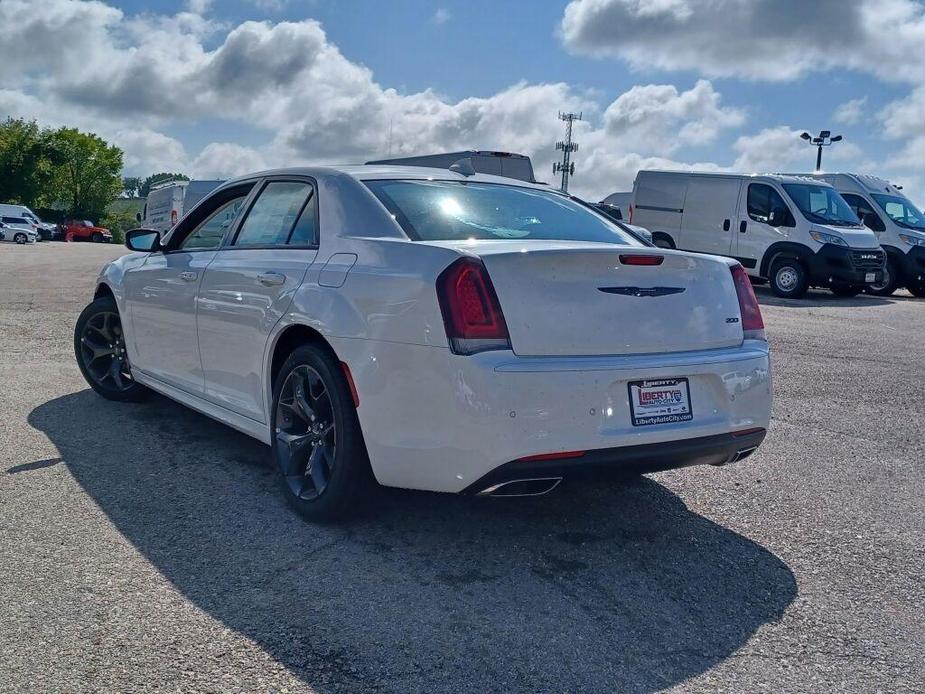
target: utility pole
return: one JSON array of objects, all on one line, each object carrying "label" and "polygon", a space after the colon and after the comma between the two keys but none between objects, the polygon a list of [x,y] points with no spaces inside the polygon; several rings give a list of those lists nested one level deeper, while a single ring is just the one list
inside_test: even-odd
[{"label": "utility pole", "polygon": [[813,146],[817,147],[817,151],[816,166],[815,170],[817,173],[821,172],[822,152],[823,147],[830,146],[834,143],[841,141],[843,139],[841,135],[831,136],[831,132],[827,130],[822,130],[817,137],[812,137],[808,132],[804,132],[799,136]]},{"label": "utility pole", "polygon": [[562,162],[558,162],[553,165],[553,174],[562,173],[562,179],[560,189],[564,192],[568,191],[569,176],[574,174],[575,166],[571,159],[571,153],[578,150],[578,144],[572,141],[572,136],[573,122],[576,120],[582,120],[582,113],[577,114],[559,112],[559,119],[566,122],[566,136],[564,141],[560,141],[556,143],[556,150],[563,150],[563,158]]}]

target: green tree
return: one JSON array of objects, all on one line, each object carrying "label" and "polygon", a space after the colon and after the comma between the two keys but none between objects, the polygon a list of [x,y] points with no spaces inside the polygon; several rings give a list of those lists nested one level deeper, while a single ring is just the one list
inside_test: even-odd
[{"label": "green tree", "polygon": [[50,134],[50,141],[58,163],[55,168],[54,187],[57,198],[66,205],[71,216],[96,220],[102,217],[111,201],[119,195],[122,189],[121,171],[123,164],[123,154],[121,149],[107,143],[95,134],[81,132],[73,128],[62,128]]},{"label": "green tree", "polygon": [[41,130],[35,121],[7,118],[6,122],[0,123],[0,202],[9,202],[23,204],[32,207],[47,204],[51,201],[48,196],[50,184],[54,176],[54,168],[56,161],[56,153],[50,144],[50,134],[48,130]]},{"label": "green tree", "polygon": [[141,185],[142,180],[138,177],[123,177],[122,181],[123,193],[126,197],[132,198],[135,197]]},{"label": "green tree", "polygon": [[147,197],[152,187],[159,184],[174,180],[185,181],[190,181],[189,177],[183,174],[162,172],[151,175],[144,179],[139,186],[138,193],[139,197]]}]

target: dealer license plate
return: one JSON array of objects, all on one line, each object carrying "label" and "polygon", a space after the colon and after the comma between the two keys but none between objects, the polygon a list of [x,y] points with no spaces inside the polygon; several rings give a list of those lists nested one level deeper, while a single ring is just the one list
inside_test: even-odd
[{"label": "dealer license plate", "polygon": [[693,419],[688,378],[683,378],[670,379],[635,381],[629,383],[630,412],[633,426],[641,426],[689,421]]}]

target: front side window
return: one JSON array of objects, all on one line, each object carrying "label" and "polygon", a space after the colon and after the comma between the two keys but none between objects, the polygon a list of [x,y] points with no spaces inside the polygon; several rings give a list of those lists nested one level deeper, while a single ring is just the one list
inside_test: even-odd
[{"label": "front side window", "polygon": [[873,194],[872,196],[878,204],[894,222],[903,227],[915,229],[925,229],[925,215],[909,200],[900,196],[896,196],[881,194]]},{"label": "front side window", "polygon": [[294,240],[292,245],[310,245],[314,238],[314,212],[313,205],[308,205],[309,199],[314,197],[311,185],[301,182],[290,182],[276,181],[267,184],[251,208],[234,242],[234,246],[266,246],[285,245],[290,242],[290,236],[299,238],[298,244]]},{"label": "front side window", "polygon": [[748,216],[754,221],[777,226],[794,226],[795,224],[789,209],[781,196],[776,189],[766,184],[753,183],[748,185],[747,202],[747,208]]},{"label": "front side window", "polygon": [[643,246],[640,242],[605,218],[562,195],[548,191],[507,185],[472,182],[412,180],[371,180],[364,182],[398,222],[410,239],[421,241],[444,240],[473,240],[477,239],[590,241],[628,246]]},{"label": "front side window", "polygon": [[215,249],[219,247],[228,229],[233,223],[247,197],[247,193],[243,193],[230,199],[223,203],[196,226],[192,232],[184,238],[179,247],[186,250],[202,250]]},{"label": "front side window", "polygon": [[791,199],[808,221],[815,223],[836,226],[858,227],[862,226],[858,218],[845,201],[832,187],[812,184],[792,184],[784,183],[783,188]]},{"label": "front side window", "polygon": [[852,194],[842,194],[842,196],[855,214],[867,227],[876,232],[881,232],[885,230],[885,225],[879,216],[865,199],[858,195]]}]

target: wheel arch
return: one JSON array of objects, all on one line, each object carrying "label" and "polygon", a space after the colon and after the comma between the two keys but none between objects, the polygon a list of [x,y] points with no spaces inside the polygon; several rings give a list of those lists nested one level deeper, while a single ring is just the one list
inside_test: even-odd
[{"label": "wheel arch", "polygon": [[334,358],[340,360],[332,346],[319,331],[307,325],[297,323],[288,325],[278,333],[272,343],[267,364],[268,402],[272,402],[272,394],[278,374],[289,355],[298,347],[305,344],[313,344],[318,345],[329,351]]},{"label": "wheel arch", "polygon": [[768,278],[771,266],[777,259],[784,258],[800,261],[804,265],[807,271],[810,269],[812,252],[809,248],[800,244],[791,242],[778,242],[770,246],[765,252],[761,260],[759,273],[762,278]]},{"label": "wheel arch", "polygon": [[667,241],[670,245],[670,249],[677,249],[677,246],[675,242],[673,237],[668,232],[660,231],[652,231],[653,245],[657,239],[658,240],[661,239]]},{"label": "wheel arch", "polygon": [[104,282],[100,282],[97,286],[93,296],[94,300],[106,296],[112,297],[115,301],[115,295],[112,289],[108,284]]}]

